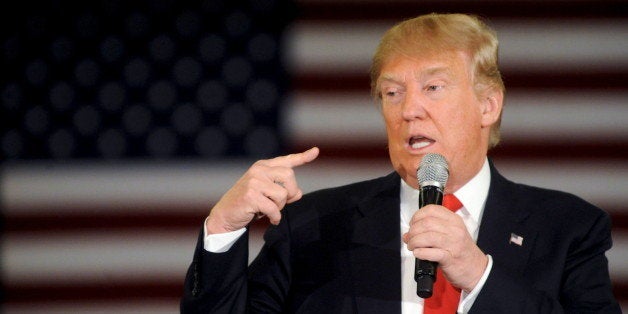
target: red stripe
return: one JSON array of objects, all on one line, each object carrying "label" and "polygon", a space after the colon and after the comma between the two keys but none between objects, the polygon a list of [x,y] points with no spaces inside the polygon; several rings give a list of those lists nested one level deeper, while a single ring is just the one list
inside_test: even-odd
[{"label": "red stripe", "polygon": [[[114,233],[128,231],[138,231],[149,229],[158,229],[162,231],[186,232],[200,230],[203,222],[208,214],[208,209],[173,208],[160,210],[168,213],[150,213],[149,207],[139,213],[112,213],[112,208],[101,207],[97,212],[76,210],[72,213],[62,213],[67,210],[56,211],[55,207],[46,207],[47,213],[5,214],[5,223],[4,234],[14,235],[40,233],[53,234],[61,234],[87,232],[99,232]],[[268,219],[261,219],[251,223],[251,228],[258,230],[268,227]],[[129,211],[137,211],[137,207]],[[35,212],[29,208],[28,212]]]},{"label": "red stripe", "polygon": [[[511,141],[502,143],[489,152],[489,156],[497,160],[516,160],[524,158],[528,160],[542,160],[589,161],[593,162],[608,161],[618,161],[623,162],[628,161],[628,156],[623,148],[628,147],[628,139],[618,139],[611,142],[610,140],[604,143],[572,142],[551,143],[533,142],[519,142]],[[321,152],[318,160],[324,160],[331,161],[341,159],[359,160],[361,161],[379,159],[389,159],[386,142],[361,144],[342,144],[326,143],[314,138],[305,138],[291,144],[288,151],[293,152],[303,151],[311,147],[312,143],[316,143]]]},{"label": "red stripe", "polygon": [[[171,209],[172,213],[162,214],[123,214],[109,213],[103,207],[103,213],[71,213],[65,214],[63,210],[56,214],[27,214],[5,215],[5,233],[9,234],[32,233],[41,233],[60,234],[82,232],[118,232],[127,230],[158,229],[162,231],[186,231],[199,229],[208,213],[207,209],[201,210],[193,214],[178,214],[179,209]],[[47,208],[46,211],[55,212],[55,209]]]},{"label": "red stripe", "polygon": [[499,145],[488,154],[495,159],[515,159],[524,158],[527,160],[533,159],[550,160],[555,163],[558,160],[583,161],[599,162],[602,161],[628,161],[628,154],[625,153],[624,149],[628,144],[628,139],[609,139],[604,143],[577,142],[577,139],[573,139],[573,142],[550,143],[536,142],[525,143],[517,142],[505,142]]},{"label": "red stripe", "polygon": [[[43,286],[30,286],[26,285],[5,287],[5,305],[27,304],[31,304],[51,302],[70,301],[93,302],[102,301],[107,302],[140,300],[153,301],[166,299],[168,300],[177,299],[181,297],[183,289],[182,283],[170,282],[143,282],[143,283],[99,285],[82,284],[71,286],[59,286],[55,285]],[[619,302],[628,302],[628,282],[613,282],[613,293]]]},{"label": "red stripe", "polygon": [[80,300],[82,302],[107,301],[105,302],[120,301],[143,300],[154,300],[180,298],[183,291],[183,282],[185,274],[181,274],[182,278],[180,282],[164,281],[122,282],[98,283],[90,283],[86,282],[69,285],[65,285],[60,283],[53,283],[46,285],[32,285],[26,284],[5,286],[5,304],[15,304],[72,301]]},{"label": "red stripe", "polygon": [[[5,216],[5,234],[17,235],[38,233],[53,234],[78,233],[86,231],[112,233],[126,231],[140,231],[144,229],[158,229],[162,231],[177,231],[186,232],[199,230],[207,214],[204,210],[197,213],[176,214],[183,208],[173,208],[169,214],[122,214],[100,213],[94,214],[90,213],[58,214],[12,214]],[[614,230],[621,230],[628,231],[628,208],[619,208],[601,205],[611,216]],[[269,224],[267,219],[260,219],[253,223],[252,228],[260,231],[266,228]],[[190,212],[187,208],[184,212]]]},{"label": "red stripe", "polygon": [[460,1],[397,1],[392,5],[386,1],[347,2],[339,1],[308,1],[300,3],[299,19],[313,21],[380,21],[384,20],[396,21],[417,16],[423,14],[435,12],[453,12],[470,13],[489,18],[519,19],[523,18],[564,19],[605,18],[625,18],[628,11],[628,2],[608,0],[604,1],[572,1],[567,4],[563,1]]},{"label": "red stripe", "polygon": [[[598,70],[568,70],[560,71],[552,69],[542,72],[524,72],[517,70],[506,70],[502,72],[507,90],[523,89],[552,90],[567,89],[613,91],[624,91],[628,89],[628,69],[620,68],[606,71]],[[346,72],[324,72],[310,71],[294,74],[292,84],[293,90],[309,92],[363,92],[368,93],[370,89],[370,80],[367,67],[362,73]]]},{"label": "red stripe", "polygon": [[616,299],[621,303],[623,303],[628,302],[628,282],[626,281],[614,281],[613,284],[613,293]]},{"label": "red stripe", "polygon": [[[93,302],[104,301],[108,302],[142,300],[147,300],[147,302],[166,299],[170,300],[180,298],[183,290],[183,273],[181,282],[165,281],[149,281],[137,282],[97,284],[84,283],[69,285],[58,284],[38,285],[12,285],[4,287],[5,296],[4,305],[30,304],[69,301]],[[623,302],[628,302],[628,282],[624,281],[615,281],[613,284],[613,292],[618,301]]]}]

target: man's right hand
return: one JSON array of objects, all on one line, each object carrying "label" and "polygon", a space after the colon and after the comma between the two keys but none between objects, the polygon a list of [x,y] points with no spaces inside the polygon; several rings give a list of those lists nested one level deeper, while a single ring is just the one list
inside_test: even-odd
[{"label": "man's right hand", "polygon": [[238,230],[246,226],[258,215],[266,215],[272,224],[278,224],[281,218],[281,211],[286,204],[299,200],[302,196],[302,192],[297,183],[293,168],[313,161],[318,156],[319,150],[316,146],[304,152],[277,157],[272,159],[256,161],[248,170],[222,197],[218,203],[213,207],[206,222],[206,229],[209,234],[223,233]]}]

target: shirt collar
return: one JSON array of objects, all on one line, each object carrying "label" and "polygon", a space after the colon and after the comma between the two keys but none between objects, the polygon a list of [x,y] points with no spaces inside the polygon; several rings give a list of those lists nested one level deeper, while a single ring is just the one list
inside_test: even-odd
[{"label": "shirt collar", "polygon": [[[479,225],[487,198],[490,184],[491,175],[488,160],[486,158],[481,169],[472,179],[454,193],[463,205],[462,211],[466,211],[466,214],[470,215]],[[401,180],[401,187],[400,196],[402,204],[418,204],[418,191],[409,186],[405,181]],[[410,217],[413,212],[405,214]],[[412,210],[416,210],[415,206],[411,206]]]},{"label": "shirt collar", "polygon": [[487,199],[491,177],[490,169],[488,159],[486,159],[480,171],[467,183],[455,192],[453,193],[460,201],[471,216],[476,222],[480,223],[484,207]]}]

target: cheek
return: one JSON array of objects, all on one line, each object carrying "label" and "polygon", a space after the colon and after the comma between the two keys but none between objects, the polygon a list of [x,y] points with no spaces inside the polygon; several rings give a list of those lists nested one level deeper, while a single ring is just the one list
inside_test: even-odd
[{"label": "cheek", "polygon": [[451,145],[456,151],[456,155],[461,155],[464,159],[469,154],[477,150],[479,145],[481,145],[481,137],[482,131],[480,115],[475,112],[468,112],[461,113],[456,117],[455,122],[451,124],[448,134],[448,138]]},{"label": "cheek", "polygon": [[473,99],[469,99],[463,103],[463,105],[459,106],[453,110],[448,114],[450,118],[450,126],[456,129],[460,132],[477,132],[481,128],[482,122],[482,116],[479,104]]},{"label": "cheek", "polygon": [[383,103],[381,105],[381,113],[385,121],[387,122],[391,121],[396,114],[395,110],[396,110],[395,106],[389,104]]},{"label": "cheek", "polygon": [[387,136],[387,144],[389,152],[390,157],[395,169],[398,170],[401,160],[400,161],[401,156],[404,146],[400,139],[402,138],[401,132],[402,124],[402,120],[399,115],[390,108],[387,108],[381,112],[384,120]]},{"label": "cheek", "polygon": [[382,114],[385,125],[389,139],[399,132],[401,122],[400,115],[399,115],[391,109],[389,108],[382,111]]},{"label": "cheek", "polygon": [[388,148],[391,153],[400,153],[405,151],[405,142],[403,141],[404,135],[399,124],[387,124],[386,128],[387,136],[387,144]]}]

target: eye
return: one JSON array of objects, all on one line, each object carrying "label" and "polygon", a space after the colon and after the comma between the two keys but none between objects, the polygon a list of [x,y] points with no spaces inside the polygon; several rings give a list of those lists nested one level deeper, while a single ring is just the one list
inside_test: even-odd
[{"label": "eye", "polygon": [[395,91],[388,91],[384,94],[388,97],[393,97],[397,95],[397,92]]},{"label": "eye", "polygon": [[400,91],[398,88],[390,87],[384,87],[382,91],[382,97],[387,98],[392,98],[397,97],[400,95]]},{"label": "eye", "polygon": [[384,103],[392,104],[396,104],[400,102],[403,97],[404,93],[404,91],[399,89],[400,88],[386,88],[380,94]]},{"label": "eye", "polygon": [[441,85],[428,85],[426,88],[427,91],[436,91],[440,90],[445,86]]}]

